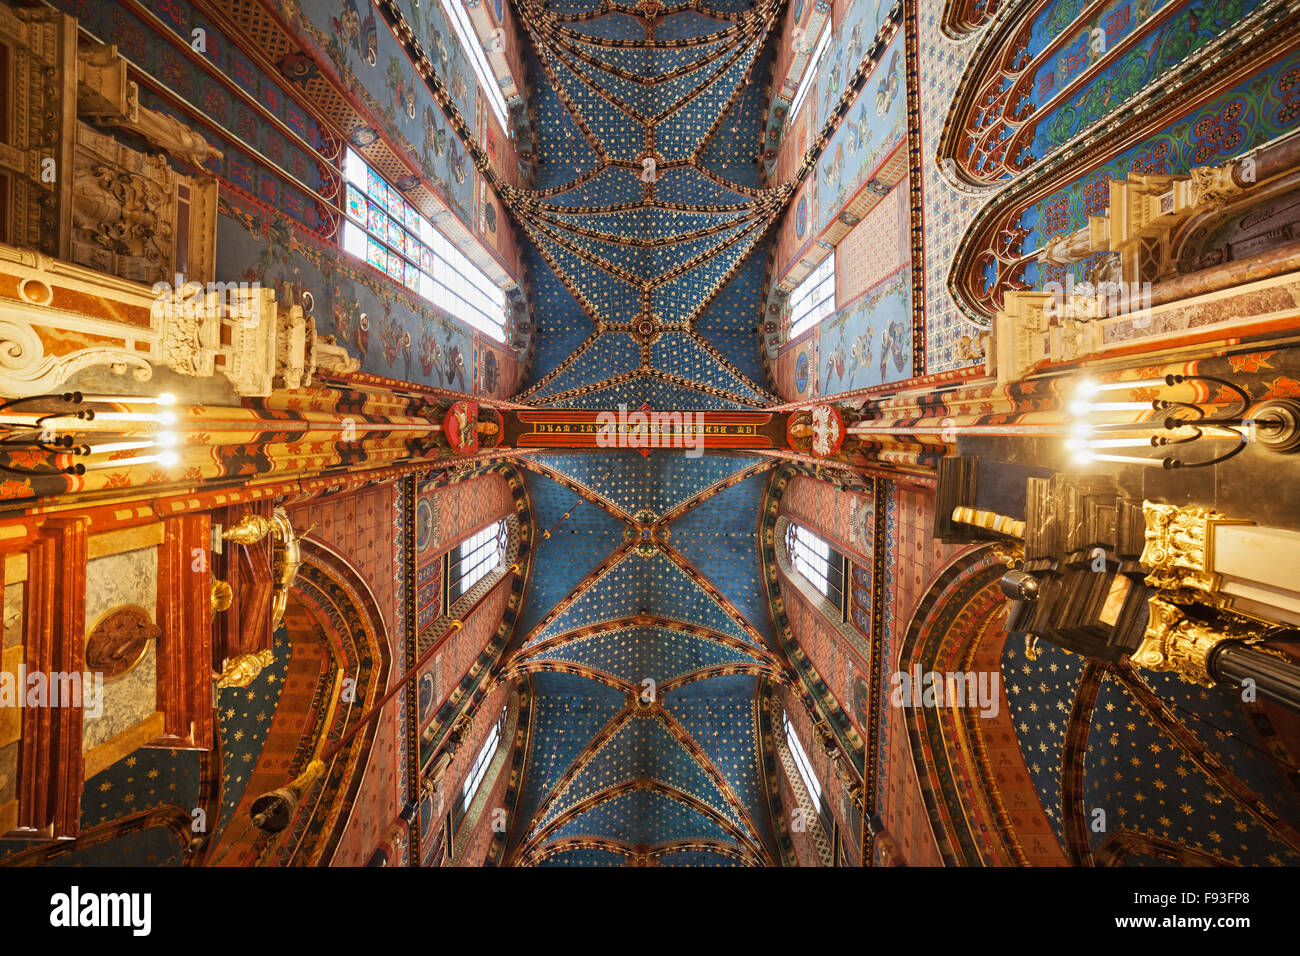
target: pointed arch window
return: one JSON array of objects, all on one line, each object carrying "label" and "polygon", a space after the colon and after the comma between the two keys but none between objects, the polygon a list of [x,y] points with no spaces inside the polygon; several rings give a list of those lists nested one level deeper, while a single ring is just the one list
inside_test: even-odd
[{"label": "pointed arch window", "polygon": [[441,0],[442,5],[470,61],[487,101],[503,128],[508,129],[506,102],[499,82],[487,59],[485,47],[471,21],[462,0]]},{"label": "pointed arch window", "polygon": [[828,49],[832,34],[831,18],[827,17],[813,52],[806,64],[787,115],[787,122],[792,121],[813,86],[821,61]]},{"label": "pointed arch window", "polygon": [[471,768],[462,786],[462,799],[459,806],[459,816],[463,817],[470,807],[484,778],[499,745],[506,722],[507,709],[504,705],[497,720],[492,727]]},{"label": "pointed arch window", "polygon": [[812,768],[808,756],[801,743],[787,712],[783,710],[783,725],[786,743],[807,792],[820,819],[825,823],[827,811],[820,782]]}]

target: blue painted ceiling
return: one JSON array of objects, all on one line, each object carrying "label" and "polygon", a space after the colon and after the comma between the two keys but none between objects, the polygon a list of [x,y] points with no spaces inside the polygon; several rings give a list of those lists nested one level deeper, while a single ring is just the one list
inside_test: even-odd
[{"label": "blue painted ceiling", "polygon": [[780,669],[767,647],[771,634],[767,609],[758,586],[757,516],[770,465],[750,455],[708,454],[696,459],[665,451],[646,456],[626,450],[604,453],[552,452],[523,459],[540,538],[518,634],[522,645],[512,665],[532,682],[536,699],[514,837],[523,860],[548,865],[622,865],[646,854],[663,865],[730,865],[770,860],[772,837],[762,775],[758,723],[759,681]]},{"label": "blue painted ceiling", "polygon": [[[770,461],[753,455],[626,451],[536,453],[523,462],[540,538],[517,635],[516,668],[531,681],[536,699],[511,843],[514,860],[542,865],[730,865],[770,862],[774,854],[758,731],[759,683],[777,671],[768,612],[760,583],[756,531]],[[789,188],[764,189],[758,176],[772,27],[783,6],[778,0],[708,0],[706,5],[553,0],[519,0],[519,21],[527,33],[539,162],[536,188],[506,196],[522,232],[534,293],[538,334],[531,384],[521,400],[554,408],[703,410],[763,407],[776,401],[767,391],[756,329],[762,310],[770,227],[785,204]],[[647,157],[656,160],[653,182],[642,176]]]},{"label": "blue painted ceiling", "polygon": [[[631,4],[522,0],[520,17],[530,41],[531,101],[538,124],[539,174],[535,190],[507,197],[525,236],[540,329],[528,398],[540,404],[564,407],[636,407],[646,400],[657,407],[710,408],[768,404],[755,329],[761,310],[769,227],[783,207],[789,189],[760,186],[761,120],[770,53],[766,40],[780,5],[776,0],[722,0],[709,7],[668,6],[653,16],[638,16]],[[645,181],[644,160],[655,159],[654,181]]]}]

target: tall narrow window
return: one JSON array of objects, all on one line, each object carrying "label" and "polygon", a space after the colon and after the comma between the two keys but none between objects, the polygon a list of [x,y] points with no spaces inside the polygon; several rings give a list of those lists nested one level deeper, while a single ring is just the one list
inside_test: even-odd
[{"label": "tall narrow window", "polygon": [[466,593],[485,576],[500,564],[506,553],[509,532],[506,520],[501,520],[482,529],[460,543],[448,556],[444,612],[448,612],[458,599]]},{"label": "tall narrow window", "polygon": [[806,64],[789,111],[787,115],[789,121],[793,119],[804,100],[808,95],[816,77],[820,63],[829,45],[832,34],[830,17],[826,19],[812,55]]},{"label": "tall narrow window", "polygon": [[847,620],[848,607],[846,581],[846,558],[821,538],[806,528],[791,522],[786,529],[786,547],[792,568],[815,586],[838,612],[841,621]]},{"label": "tall narrow window", "polygon": [[835,255],[833,250],[813,271],[800,282],[791,295],[791,325],[789,338],[793,339],[835,311]]},{"label": "tall narrow window", "polygon": [[795,763],[801,778],[819,816],[823,816],[825,810],[820,782],[811,767],[810,762],[787,712],[783,712],[783,724],[787,746]]},{"label": "tall narrow window", "polygon": [[499,341],[505,342],[505,293],[393,187],[365,163],[358,154],[349,148],[345,154],[344,173],[347,180],[342,238],[343,248],[459,319]]},{"label": "tall narrow window", "polygon": [[462,817],[468,810],[493,758],[499,745],[506,719],[506,708],[503,707],[497,720],[491,729],[462,787],[463,796],[459,812]]},{"label": "tall narrow window", "polygon": [[504,129],[508,129],[505,100],[499,83],[489,63],[483,46],[466,11],[462,0],[442,0],[442,5],[469,58],[482,88],[490,105]]}]

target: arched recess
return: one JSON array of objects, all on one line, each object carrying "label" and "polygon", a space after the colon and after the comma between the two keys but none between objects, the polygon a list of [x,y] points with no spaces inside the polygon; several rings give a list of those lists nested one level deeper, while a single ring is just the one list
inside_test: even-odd
[{"label": "arched recess", "polygon": [[[916,776],[939,851],[946,865],[1044,865],[1068,863],[1037,798],[1014,728],[1001,677],[1006,602],[998,583],[1007,567],[997,544],[963,554],[940,573],[920,602],[900,647],[899,670],[884,687],[892,706],[901,706]],[[989,693],[981,699],[954,708],[945,695],[943,706],[924,706],[919,680],[930,674],[974,674],[976,694]],[[969,680],[961,687],[964,694],[971,688]],[[916,697],[907,692],[916,684]],[[946,695],[950,685],[940,683]]]},{"label": "arched recess", "polygon": [[1001,0],[949,0],[945,3],[939,27],[945,35],[954,40],[964,40],[983,29],[997,14],[1001,6]]},{"label": "arched recess", "polygon": [[[519,680],[511,696],[517,700],[513,736],[502,740],[502,747],[508,747],[509,758],[508,775],[502,804],[506,810],[508,820],[514,820],[518,807],[528,748],[535,695],[529,680]],[[482,865],[487,866],[501,865],[506,847],[507,832],[494,830],[493,837],[488,847]]]},{"label": "arched recess", "polygon": [[[521,681],[505,685],[501,681],[474,713],[475,725],[467,738],[473,745],[462,745],[452,766],[443,777],[444,794],[439,800],[436,786],[425,785],[419,807],[421,832],[428,849],[422,848],[423,865],[456,866],[475,866],[484,864],[499,828],[496,813],[508,805],[508,787],[513,778],[515,751],[514,742],[527,721],[528,709],[527,694]],[[496,749],[468,807],[459,809],[466,772],[480,752],[492,725],[497,722],[503,706],[504,721]]]},{"label": "arched recess", "polygon": [[797,475],[802,474],[835,484],[837,476],[820,473],[800,465],[789,465],[774,471],[760,514],[760,562],[769,608],[780,650],[786,655],[796,679],[794,686],[809,711],[822,714],[844,751],[851,759],[857,772],[862,773],[866,745],[825,681],[794,637],[780,588],[780,561],[777,553],[783,545],[777,533],[781,499],[790,480]]},{"label": "arched recess", "polygon": [[[981,36],[956,91],[937,147],[938,161],[959,187],[993,193],[972,219],[953,256],[946,284],[965,314],[978,324],[989,325],[999,313],[1018,313],[1013,293],[1042,290],[1051,282],[1106,281],[1118,269],[1125,283],[1172,284],[1150,292],[1158,303],[1241,284],[1231,269],[1212,272],[1178,287],[1174,279],[1186,275],[1165,255],[1166,231],[1192,207],[1216,203],[1224,196],[1209,185],[1213,174],[1232,175],[1231,167],[1280,142],[1295,129],[1294,82],[1300,9],[1285,0],[1224,1],[1206,5],[1176,0],[1137,17],[1122,3],[1080,4],[1024,0],[1003,8]],[[1125,204],[1141,202],[1111,184],[1153,189],[1170,178],[1193,174],[1204,177],[1178,208],[1138,238],[1126,238]],[[1246,166],[1227,196],[1267,181],[1269,174]],[[1292,268],[1282,263],[1274,276]]]},{"label": "arched recess", "polygon": [[[418,760],[423,772],[427,772],[459,716],[473,712],[486,699],[501,674],[501,663],[513,638],[531,577],[534,543],[537,533],[526,486],[520,471],[511,461],[496,461],[452,471],[446,478],[447,484],[456,484],[494,473],[498,474],[507,482],[516,510],[511,520],[511,539],[509,564],[503,574],[509,574],[508,591],[501,619],[490,638],[473,659],[468,670],[446,700],[439,704],[431,720],[422,714]],[[499,582],[501,575],[490,575],[465,597],[466,603],[461,612],[471,611],[475,597]],[[451,624],[441,618],[425,628],[431,635],[437,631],[440,623]]]},{"label": "arched recess", "polygon": [[[861,823],[873,791],[874,765],[870,742],[861,735],[824,677],[795,635],[782,591],[782,579],[789,581],[814,604],[820,598],[801,588],[784,555],[784,531],[789,522],[782,512],[782,500],[792,479],[801,475],[830,485],[838,491],[862,491],[860,484],[849,484],[844,473],[823,471],[800,464],[790,464],[774,470],[760,513],[759,542],[762,579],[779,651],[786,659],[787,669],[781,682],[789,688],[783,696],[787,703],[797,699],[811,720],[828,729],[835,743],[822,739],[819,749],[828,759],[823,786],[842,787],[846,801],[841,821],[846,839],[864,843]],[[788,863],[795,859],[795,845],[786,824],[786,811],[794,808],[783,808],[776,775],[781,753],[780,703],[774,699],[768,703],[777,719],[764,722],[764,753],[769,765],[769,801],[779,846]],[[880,656],[878,638],[866,646],[859,636],[837,631],[846,644],[854,646],[870,668]],[[844,758],[829,762],[833,751]],[[869,730],[873,718],[867,718],[863,725]],[[866,694],[866,706],[874,695]],[[878,489],[872,485],[873,500]]]},{"label": "arched recess", "polygon": [[304,693],[281,693],[266,744],[249,776],[249,784],[221,839],[209,851],[204,862],[226,865],[281,866],[328,865],[349,821],[377,734],[378,721],[372,721],[326,761],[324,774],[305,792],[287,828],[271,836],[249,825],[251,802],[267,790],[287,784],[354,727],[385,691],[392,662],[387,633],[375,597],[359,573],[340,555],[313,539],[301,538],[301,561],[283,620],[290,653],[286,684],[293,679]]}]

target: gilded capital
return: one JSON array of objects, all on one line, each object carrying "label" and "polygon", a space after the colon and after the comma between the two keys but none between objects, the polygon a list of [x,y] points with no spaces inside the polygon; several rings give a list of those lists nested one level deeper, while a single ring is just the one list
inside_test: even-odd
[{"label": "gilded capital", "polygon": [[272,664],[274,657],[271,649],[266,649],[258,652],[242,655],[227,661],[217,682],[218,689],[233,687],[248,687],[264,668]]},{"label": "gilded capital", "polygon": [[213,614],[228,610],[233,601],[233,589],[229,583],[219,579],[213,578],[211,582],[210,599],[210,607]]},{"label": "gilded capital", "polygon": [[1144,501],[1145,543],[1140,562],[1148,574],[1145,582],[1152,587],[1168,589],[1190,588],[1210,594],[1218,590],[1220,576],[1214,572],[1213,538],[1215,526],[1221,524],[1247,524],[1251,522],[1227,518],[1211,509],[1198,506],[1181,507]]},{"label": "gilded capital", "polygon": [[1193,167],[1189,170],[1192,205],[1200,210],[1224,206],[1241,195],[1246,187],[1239,182],[1236,173],[1239,165],[1236,160],[1216,166]]},{"label": "gilded capital", "polygon": [[1210,653],[1221,643],[1228,640],[1253,641],[1266,637],[1268,627],[1240,617],[1218,614],[1213,622],[1200,621],[1187,616],[1182,608],[1157,595],[1149,598],[1149,618],[1142,642],[1131,658],[1134,665],[1156,671],[1172,671],[1187,681],[1210,687],[1215,682],[1209,668]]}]

